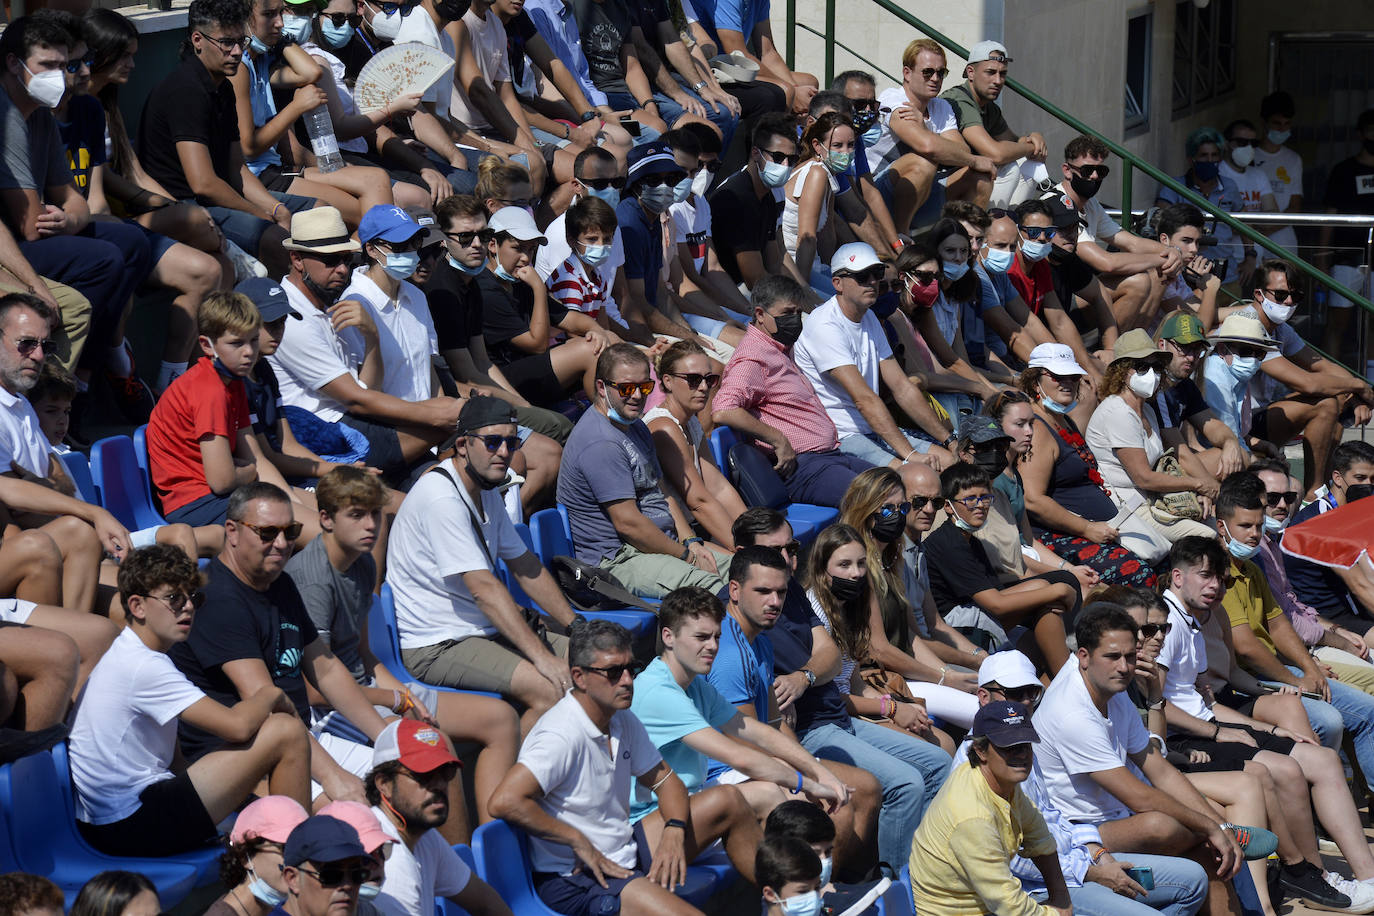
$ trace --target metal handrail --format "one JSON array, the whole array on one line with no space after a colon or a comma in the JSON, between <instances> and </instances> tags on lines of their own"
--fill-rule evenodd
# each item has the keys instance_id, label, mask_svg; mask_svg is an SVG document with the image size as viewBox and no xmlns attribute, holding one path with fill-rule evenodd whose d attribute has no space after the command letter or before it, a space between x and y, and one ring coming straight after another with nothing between
<instances>
[{"instance_id":1,"label":"metal handrail","mask_svg":"<svg viewBox=\"0 0 1374 916\"><path fill-rule=\"evenodd\" d=\"M828 41L846 51L859 60L871 67L878 73L895 82L901 83L900 78L889 72L873 61L838 40L828 38ZM827 41L826 36L820 31L815 29L804 23L796 22L795 26Z\"/></svg>"},{"instance_id":2,"label":"metal handrail","mask_svg":"<svg viewBox=\"0 0 1374 916\"><path fill-rule=\"evenodd\" d=\"M1233 214L1218 210L1214 204L1113 140L1009 76L1005 85L1022 96L1034 105L1073 129L1097 139L1125 163L1122 179L1122 209L1131 210L1132 167L1137 169L1228 226L1240 236L1265 247L1291 263L1303 273L1369 312L1374 312L1374 302L1338 282L1304 259L1274 243L1266 236L1236 219ZM967 58L968 50L891 0L869 0L906 24L936 41L959 57ZM834 77L834 41L836 17L836 0L825 0L825 81L827 86ZM788 48L786 59L789 67L795 67L796 0L786 0Z\"/></svg>"},{"instance_id":3,"label":"metal handrail","mask_svg":"<svg viewBox=\"0 0 1374 916\"><path fill-rule=\"evenodd\" d=\"M1239 212L1230 214L1238 221L1257 226L1285 226L1323 228L1374 228L1374 215L1348 214L1308 213ZM1114 219L1119 219L1123 214L1124 210L1107 208L1106 213ZM1143 216L1147 211L1143 209L1134 209L1131 215L1135 217Z\"/></svg>"}]
</instances>

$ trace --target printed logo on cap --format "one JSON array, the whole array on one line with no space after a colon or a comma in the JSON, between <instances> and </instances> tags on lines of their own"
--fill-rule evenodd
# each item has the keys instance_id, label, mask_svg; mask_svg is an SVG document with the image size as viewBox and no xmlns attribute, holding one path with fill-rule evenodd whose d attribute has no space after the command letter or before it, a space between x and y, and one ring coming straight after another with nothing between
<instances>
[{"instance_id":1,"label":"printed logo on cap","mask_svg":"<svg viewBox=\"0 0 1374 916\"><path fill-rule=\"evenodd\" d=\"M1004 713L1002 720L1004 724L1011 725L1019 725L1024 723L1025 719L1024 714L1017 711L1014 706L1008 704Z\"/></svg>"},{"instance_id":2,"label":"printed logo on cap","mask_svg":"<svg viewBox=\"0 0 1374 916\"><path fill-rule=\"evenodd\" d=\"M414 734L414 739L431 747L437 747L441 740L438 732L431 727L426 727L417 730Z\"/></svg>"}]
</instances>

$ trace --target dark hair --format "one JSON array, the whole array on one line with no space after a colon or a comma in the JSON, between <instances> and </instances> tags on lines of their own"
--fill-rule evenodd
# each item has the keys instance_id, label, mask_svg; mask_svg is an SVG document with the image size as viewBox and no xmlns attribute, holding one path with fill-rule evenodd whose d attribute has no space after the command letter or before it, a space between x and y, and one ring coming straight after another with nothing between
<instances>
[{"instance_id":1,"label":"dark hair","mask_svg":"<svg viewBox=\"0 0 1374 916\"><path fill-rule=\"evenodd\" d=\"M852 69L841 72L834 77L829 88L833 91L843 92L851 80L862 82L870 86L876 87L876 81L874 76L868 72L856 69Z\"/></svg>"},{"instance_id":2,"label":"dark hair","mask_svg":"<svg viewBox=\"0 0 1374 916\"><path fill-rule=\"evenodd\" d=\"M837 549L851 543L856 543L865 548L865 560L867 564L867 546L863 535L851 525L836 522L821 531L814 543L808 556L805 583L829 618L832 636L842 654L857 661L866 658L869 648L868 586L859 599L844 604L836 599L831 591L827 567L830 558ZM872 587L872 572L865 579L865 585Z\"/></svg>"},{"instance_id":3,"label":"dark hair","mask_svg":"<svg viewBox=\"0 0 1374 916\"><path fill-rule=\"evenodd\" d=\"M975 263L971 239L967 230L959 220L946 217L937 221L926 235L926 240L937 253L942 242L951 236L958 236L963 238L969 246L968 269L962 277L949 283L947 295L950 300L961 303L976 302L980 299L980 282L974 267ZM941 276L941 282L948 282ZM940 262L943 267L943 257Z\"/></svg>"},{"instance_id":4,"label":"dark hair","mask_svg":"<svg viewBox=\"0 0 1374 916\"><path fill-rule=\"evenodd\" d=\"M705 352L699 344L690 339L680 339L671 344L658 357L656 368L660 387L666 392L667 388L664 382L664 378L674 373L679 363L692 356L706 356Z\"/></svg>"},{"instance_id":5,"label":"dark hair","mask_svg":"<svg viewBox=\"0 0 1374 916\"><path fill-rule=\"evenodd\" d=\"M290 496L274 484L262 481L256 481L238 488L231 494L226 511L226 519L238 522L242 521L248 503L259 500L291 505Z\"/></svg>"},{"instance_id":6,"label":"dark hair","mask_svg":"<svg viewBox=\"0 0 1374 916\"><path fill-rule=\"evenodd\" d=\"M941 210L940 217L945 218L951 218L963 222L969 223L980 229L986 230L991 224L991 218L986 210L972 201L962 200L953 200L946 203Z\"/></svg>"},{"instance_id":7,"label":"dark hair","mask_svg":"<svg viewBox=\"0 0 1374 916\"><path fill-rule=\"evenodd\" d=\"M1075 629L1075 637L1078 648L1086 649L1091 652L1097 649L1106 633L1122 631L1130 632L1134 640L1138 633L1138 628L1133 618L1119 605L1109 602L1097 601L1084 607L1078 619Z\"/></svg>"},{"instance_id":8,"label":"dark hair","mask_svg":"<svg viewBox=\"0 0 1374 916\"><path fill-rule=\"evenodd\" d=\"M1046 201L1038 199L1029 199L1016 206L1013 212L1019 226L1028 215L1035 214L1042 215L1054 222L1054 212Z\"/></svg>"},{"instance_id":9,"label":"dark hair","mask_svg":"<svg viewBox=\"0 0 1374 916\"><path fill-rule=\"evenodd\" d=\"M236 845L231 843L225 838L225 849L219 859L219 877L225 887L231 889L243 883L248 877L247 862L272 841L259 836L253 836Z\"/></svg>"},{"instance_id":10,"label":"dark hair","mask_svg":"<svg viewBox=\"0 0 1374 916\"><path fill-rule=\"evenodd\" d=\"M699 121L690 121L682 124L676 130L684 131L695 137L699 145L701 153L719 156L723 152L722 138L711 126Z\"/></svg>"},{"instance_id":11,"label":"dark hair","mask_svg":"<svg viewBox=\"0 0 1374 916\"><path fill-rule=\"evenodd\" d=\"M1201 210L1190 203L1180 201L1170 205L1161 210L1158 217L1157 230L1160 235L1171 236L1185 227L1191 226L1201 229L1205 224L1205 217Z\"/></svg>"},{"instance_id":12,"label":"dark hair","mask_svg":"<svg viewBox=\"0 0 1374 916\"><path fill-rule=\"evenodd\" d=\"M765 147L774 136L784 138L796 144L797 138L795 123L790 117L778 112L770 112L760 116L754 127L751 137L751 142L754 147L759 148Z\"/></svg>"},{"instance_id":13,"label":"dark hair","mask_svg":"<svg viewBox=\"0 0 1374 916\"><path fill-rule=\"evenodd\" d=\"M619 167L614 155L599 146L589 146L578 153L574 161L573 174L575 178L580 179L586 176L586 164L591 160L602 162L608 162Z\"/></svg>"},{"instance_id":14,"label":"dark hair","mask_svg":"<svg viewBox=\"0 0 1374 916\"><path fill-rule=\"evenodd\" d=\"M212 25L233 26L246 23L250 20L252 5L248 0L192 0L188 10L187 21L188 32L201 31Z\"/></svg>"},{"instance_id":15,"label":"dark hair","mask_svg":"<svg viewBox=\"0 0 1374 916\"><path fill-rule=\"evenodd\" d=\"M1280 458L1272 458L1265 456L1255 456L1247 469L1256 474L1264 472L1276 472L1291 477L1291 469L1287 461Z\"/></svg>"},{"instance_id":16,"label":"dark hair","mask_svg":"<svg viewBox=\"0 0 1374 916\"><path fill-rule=\"evenodd\" d=\"M812 143L820 143L824 145L831 134L840 127L847 127L857 135L852 122L848 116L837 111L831 111L820 115L805 131L801 140L802 148L799 152L800 161L806 161L814 157Z\"/></svg>"},{"instance_id":17,"label":"dark hair","mask_svg":"<svg viewBox=\"0 0 1374 916\"><path fill-rule=\"evenodd\" d=\"M57 313L48 303L32 294L15 292L0 296L0 327L4 324L10 311L16 308L24 307L36 312L47 324L50 331L60 326Z\"/></svg>"},{"instance_id":18,"label":"dark hair","mask_svg":"<svg viewBox=\"0 0 1374 916\"><path fill-rule=\"evenodd\" d=\"M755 886L759 888L770 887L776 892L791 882L806 881L819 878L822 866L819 857L809 844L796 837L788 836L765 836L758 848L755 857Z\"/></svg>"},{"instance_id":19,"label":"dark hair","mask_svg":"<svg viewBox=\"0 0 1374 916\"><path fill-rule=\"evenodd\" d=\"M953 499L961 490L977 487L991 488L991 481L986 471L978 465L960 461L947 466L940 474L941 494L945 499Z\"/></svg>"},{"instance_id":20,"label":"dark hair","mask_svg":"<svg viewBox=\"0 0 1374 916\"><path fill-rule=\"evenodd\" d=\"M1031 398L1023 391L1016 389L1004 389L985 402L983 413L1001 423L1003 418L1012 405L1020 403L1032 404Z\"/></svg>"},{"instance_id":21,"label":"dark hair","mask_svg":"<svg viewBox=\"0 0 1374 916\"><path fill-rule=\"evenodd\" d=\"M141 893L150 891L157 896L156 886L145 876L137 872L118 870L108 870L95 875L82 887L70 911L71 916L121 916L126 906Z\"/></svg>"},{"instance_id":22,"label":"dark hair","mask_svg":"<svg viewBox=\"0 0 1374 916\"><path fill-rule=\"evenodd\" d=\"M631 633L619 623L603 619L589 620L577 616L569 629L568 663L570 667L586 667L592 664L596 653L630 649L632 641Z\"/></svg>"},{"instance_id":23,"label":"dark hair","mask_svg":"<svg viewBox=\"0 0 1374 916\"><path fill-rule=\"evenodd\" d=\"M14 54L20 61L26 61L35 48L70 48L74 38L55 18L31 15L17 18L8 24L0 35L0 61L6 60L9 54Z\"/></svg>"},{"instance_id":24,"label":"dark hair","mask_svg":"<svg viewBox=\"0 0 1374 916\"><path fill-rule=\"evenodd\" d=\"M1229 147L1232 133L1237 127L1244 127L1257 133L1256 129L1253 123L1247 119L1241 118L1234 120L1226 125L1223 131L1223 135Z\"/></svg>"},{"instance_id":25,"label":"dark hair","mask_svg":"<svg viewBox=\"0 0 1374 916\"><path fill-rule=\"evenodd\" d=\"M1204 565L1208 571L1219 574L1227 568L1227 558L1218 539L1214 537L1206 537L1194 535L1182 538L1174 543L1169 554L1169 571L1188 569Z\"/></svg>"},{"instance_id":26,"label":"dark hair","mask_svg":"<svg viewBox=\"0 0 1374 916\"><path fill-rule=\"evenodd\" d=\"M853 103L840 90L821 90L816 92L808 106L808 117L818 119L822 113L835 112L845 117L852 118L853 112Z\"/></svg>"},{"instance_id":27,"label":"dark hair","mask_svg":"<svg viewBox=\"0 0 1374 916\"><path fill-rule=\"evenodd\" d=\"M1229 474L1221 484L1214 508L1215 516L1220 520L1230 519L1238 509L1263 510L1266 491L1264 484L1256 474L1247 469Z\"/></svg>"},{"instance_id":28,"label":"dark hair","mask_svg":"<svg viewBox=\"0 0 1374 916\"><path fill-rule=\"evenodd\" d=\"M487 214L484 204L476 196L468 194L453 194L441 201L434 209L436 222L442 231L446 231L454 219L465 217L471 218L480 216L485 223Z\"/></svg>"},{"instance_id":29,"label":"dark hair","mask_svg":"<svg viewBox=\"0 0 1374 916\"><path fill-rule=\"evenodd\" d=\"M377 781L393 782L403 767L399 760L394 760L375 765L367 774L364 780L365 797L368 804L374 807L380 806L382 801L381 791L377 788Z\"/></svg>"},{"instance_id":30,"label":"dark hair","mask_svg":"<svg viewBox=\"0 0 1374 916\"><path fill-rule=\"evenodd\" d=\"M969 764L976 768L983 765L987 760L988 751L991 744L990 739L984 735L971 737L966 753Z\"/></svg>"},{"instance_id":31,"label":"dark hair","mask_svg":"<svg viewBox=\"0 0 1374 916\"><path fill-rule=\"evenodd\" d=\"M65 899L62 891L57 885L46 877L22 872L12 872L0 875L0 914L23 914L34 909L55 909L61 912L65 907Z\"/></svg>"},{"instance_id":32,"label":"dark hair","mask_svg":"<svg viewBox=\"0 0 1374 916\"><path fill-rule=\"evenodd\" d=\"M592 196L586 196L570 206L566 212L565 226L566 238L569 245L574 247L581 234L591 229L598 229L608 235L613 234L618 224L615 211L605 200Z\"/></svg>"},{"instance_id":33,"label":"dark hair","mask_svg":"<svg viewBox=\"0 0 1374 916\"><path fill-rule=\"evenodd\" d=\"M618 365L625 364L641 364L647 367L650 365L648 357L634 345L622 342L607 347L598 357L595 376L597 380L607 381Z\"/></svg>"},{"instance_id":34,"label":"dark hair","mask_svg":"<svg viewBox=\"0 0 1374 916\"><path fill-rule=\"evenodd\" d=\"M764 837L781 836L795 837L809 844L821 844L835 840L836 830L833 820L814 804L797 798L779 803L767 817L764 828Z\"/></svg>"},{"instance_id":35,"label":"dark hair","mask_svg":"<svg viewBox=\"0 0 1374 916\"><path fill-rule=\"evenodd\" d=\"M130 44L138 40L138 32L132 22L115 10L102 8L93 8L85 14L82 30L89 53L93 59L90 73L95 74L115 65L124 55ZM112 148L112 154L109 164L114 172L121 175L130 174L134 154L119 106L118 85L110 81L99 91L98 97L105 112Z\"/></svg>"},{"instance_id":36,"label":"dark hair","mask_svg":"<svg viewBox=\"0 0 1374 916\"><path fill-rule=\"evenodd\" d=\"M70 401L75 398L77 387L75 376L54 359L46 359L42 365L39 376L33 388L26 395L32 405L47 400L63 400Z\"/></svg>"},{"instance_id":37,"label":"dark hair","mask_svg":"<svg viewBox=\"0 0 1374 916\"><path fill-rule=\"evenodd\" d=\"M154 544L128 552L120 563L117 576L117 584L121 600L126 606L130 597L136 595L148 597L152 590L162 585L169 585L192 593L203 585L204 579L196 562L178 547L162 544Z\"/></svg>"},{"instance_id":38,"label":"dark hair","mask_svg":"<svg viewBox=\"0 0 1374 916\"><path fill-rule=\"evenodd\" d=\"M924 236L920 236L904 247L893 263L894 268L900 276L928 261L935 261L938 269L942 262L938 252L928 238ZM901 280L901 300L905 305L907 301L906 281Z\"/></svg>"},{"instance_id":39,"label":"dark hair","mask_svg":"<svg viewBox=\"0 0 1374 916\"><path fill-rule=\"evenodd\" d=\"M1360 440L1350 440L1340 444L1332 453L1331 464L1333 472L1347 473L1355 464L1360 463L1374 464L1374 446Z\"/></svg>"},{"instance_id":40,"label":"dark hair","mask_svg":"<svg viewBox=\"0 0 1374 916\"><path fill-rule=\"evenodd\" d=\"M667 145L674 151L680 151L694 158L699 156L701 152L700 144L695 135L690 132L679 129L674 129L661 134L659 140Z\"/></svg>"},{"instance_id":41,"label":"dark hair","mask_svg":"<svg viewBox=\"0 0 1374 916\"><path fill-rule=\"evenodd\" d=\"M1280 90L1269 94L1262 98L1260 105L1260 118L1266 120L1273 116L1279 116L1291 118L1295 116L1295 104L1293 98L1288 92Z\"/></svg>"},{"instance_id":42,"label":"dark hair","mask_svg":"<svg viewBox=\"0 0 1374 916\"><path fill-rule=\"evenodd\" d=\"M748 581L750 570L756 566L782 571L785 577L790 576L790 569L779 551L773 548L758 546L738 547L731 560L728 576L728 581L742 584Z\"/></svg>"},{"instance_id":43,"label":"dark hair","mask_svg":"<svg viewBox=\"0 0 1374 916\"><path fill-rule=\"evenodd\" d=\"M1254 276L1254 282L1259 286L1267 286L1270 274L1275 273L1282 273L1290 289L1296 289L1301 281L1300 275L1296 268L1288 261L1277 258L1270 258L1261 263Z\"/></svg>"},{"instance_id":44,"label":"dark hair","mask_svg":"<svg viewBox=\"0 0 1374 916\"><path fill-rule=\"evenodd\" d=\"M807 289L793 278L785 274L767 274L751 290L751 303L756 307L760 307L767 311L777 302L781 300L802 305L807 301Z\"/></svg>"},{"instance_id":45,"label":"dark hair","mask_svg":"<svg viewBox=\"0 0 1374 916\"><path fill-rule=\"evenodd\" d=\"M1110 149L1101 139L1084 134L1071 139L1064 148L1064 162L1068 163L1085 155L1105 159L1110 155Z\"/></svg>"},{"instance_id":46,"label":"dark hair","mask_svg":"<svg viewBox=\"0 0 1374 916\"><path fill-rule=\"evenodd\" d=\"M779 529L785 524L790 524L782 512L766 506L760 506L748 509L737 517L731 528L731 537L737 548L754 546L760 536L769 534Z\"/></svg>"},{"instance_id":47,"label":"dark hair","mask_svg":"<svg viewBox=\"0 0 1374 916\"><path fill-rule=\"evenodd\" d=\"M76 44L85 42L81 17L67 10L46 8L40 8L28 14L37 20L44 20L58 26L70 36L70 42L68 46L70 57L70 51Z\"/></svg>"},{"instance_id":48,"label":"dark hair","mask_svg":"<svg viewBox=\"0 0 1374 916\"><path fill-rule=\"evenodd\" d=\"M659 630L666 629L674 633L688 620L700 617L708 617L716 623L722 622L725 611L719 598L706 589L696 586L685 586L669 592L663 599L657 616Z\"/></svg>"}]
</instances>

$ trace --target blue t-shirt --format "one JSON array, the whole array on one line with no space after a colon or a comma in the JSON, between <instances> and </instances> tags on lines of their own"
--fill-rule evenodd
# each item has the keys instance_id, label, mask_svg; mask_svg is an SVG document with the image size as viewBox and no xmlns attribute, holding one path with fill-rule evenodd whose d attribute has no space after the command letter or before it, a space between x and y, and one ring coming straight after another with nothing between
<instances>
[{"instance_id":1,"label":"blue t-shirt","mask_svg":"<svg viewBox=\"0 0 1374 916\"><path fill-rule=\"evenodd\" d=\"M626 279L643 279L645 299L651 307L657 307L658 280L663 264L662 229L656 217L652 223L637 199L627 196L617 206L616 213L624 248L625 259L624 268Z\"/></svg>"},{"instance_id":2,"label":"blue t-shirt","mask_svg":"<svg viewBox=\"0 0 1374 916\"><path fill-rule=\"evenodd\" d=\"M70 100L68 110L69 122L58 121L59 132L67 152L73 181L83 196L88 196L91 172L97 167L107 162L104 134L105 130L105 116L101 103L92 95L77 95Z\"/></svg>"},{"instance_id":3,"label":"blue t-shirt","mask_svg":"<svg viewBox=\"0 0 1374 916\"><path fill-rule=\"evenodd\" d=\"M774 669L773 647L768 633L761 633L750 643L735 620L727 613L723 619L719 651L707 679L733 707L752 702L758 720L765 723L769 722L769 708ZM727 769L727 765L713 759L708 766L712 778Z\"/></svg>"},{"instance_id":4,"label":"blue t-shirt","mask_svg":"<svg viewBox=\"0 0 1374 916\"><path fill-rule=\"evenodd\" d=\"M718 47L723 49L717 29L725 29L740 32L747 43L751 41L755 25L770 18L770 0L695 0L693 6L701 23Z\"/></svg>"},{"instance_id":5,"label":"blue t-shirt","mask_svg":"<svg viewBox=\"0 0 1374 916\"><path fill-rule=\"evenodd\" d=\"M794 580L790 580L781 615L767 637L774 651L774 670L776 675L788 674L798 671L807 665L813 652L813 628L825 626L812 609L804 589ZM848 730L850 717L846 709L845 698L834 681L806 689L795 702L796 716L795 731L799 736L822 724L837 723Z\"/></svg>"},{"instance_id":6,"label":"blue t-shirt","mask_svg":"<svg viewBox=\"0 0 1374 916\"><path fill-rule=\"evenodd\" d=\"M633 498L640 511L669 537L676 539L675 528L667 502L658 484L662 474L649 431L642 421L636 421L624 432L597 409L589 409L579 420L566 443L558 477L557 501L567 509L577 559L597 565L614 555L623 545L605 507L608 503Z\"/></svg>"},{"instance_id":7,"label":"blue t-shirt","mask_svg":"<svg viewBox=\"0 0 1374 916\"><path fill-rule=\"evenodd\" d=\"M681 778L689 793L699 790L706 783L707 757L686 744L682 739L691 734L707 728L719 729L739 712L704 677L696 676L684 690L678 685L662 657L655 659L635 680L631 710L644 726L650 738L674 772ZM629 820L635 823L658 808L657 797L636 784Z\"/></svg>"}]
</instances>

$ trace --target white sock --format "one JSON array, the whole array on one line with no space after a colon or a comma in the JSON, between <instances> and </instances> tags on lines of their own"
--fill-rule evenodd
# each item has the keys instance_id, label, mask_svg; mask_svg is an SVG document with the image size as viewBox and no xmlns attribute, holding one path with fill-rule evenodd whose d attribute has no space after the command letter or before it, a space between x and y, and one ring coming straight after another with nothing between
<instances>
[{"instance_id":1,"label":"white sock","mask_svg":"<svg viewBox=\"0 0 1374 916\"><path fill-rule=\"evenodd\" d=\"M162 360L157 379L157 391L161 392L166 390L175 379L187 371L188 362L170 362Z\"/></svg>"},{"instance_id":2,"label":"white sock","mask_svg":"<svg viewBox=\"0 0 1374 916\"><path fill-rule=\"evenodd\" d=\"M122 378L126 378L133 374L132 360L124 342L120 346L108 348L107 367L112 374Z\"/></svg>"}]
</instances>

